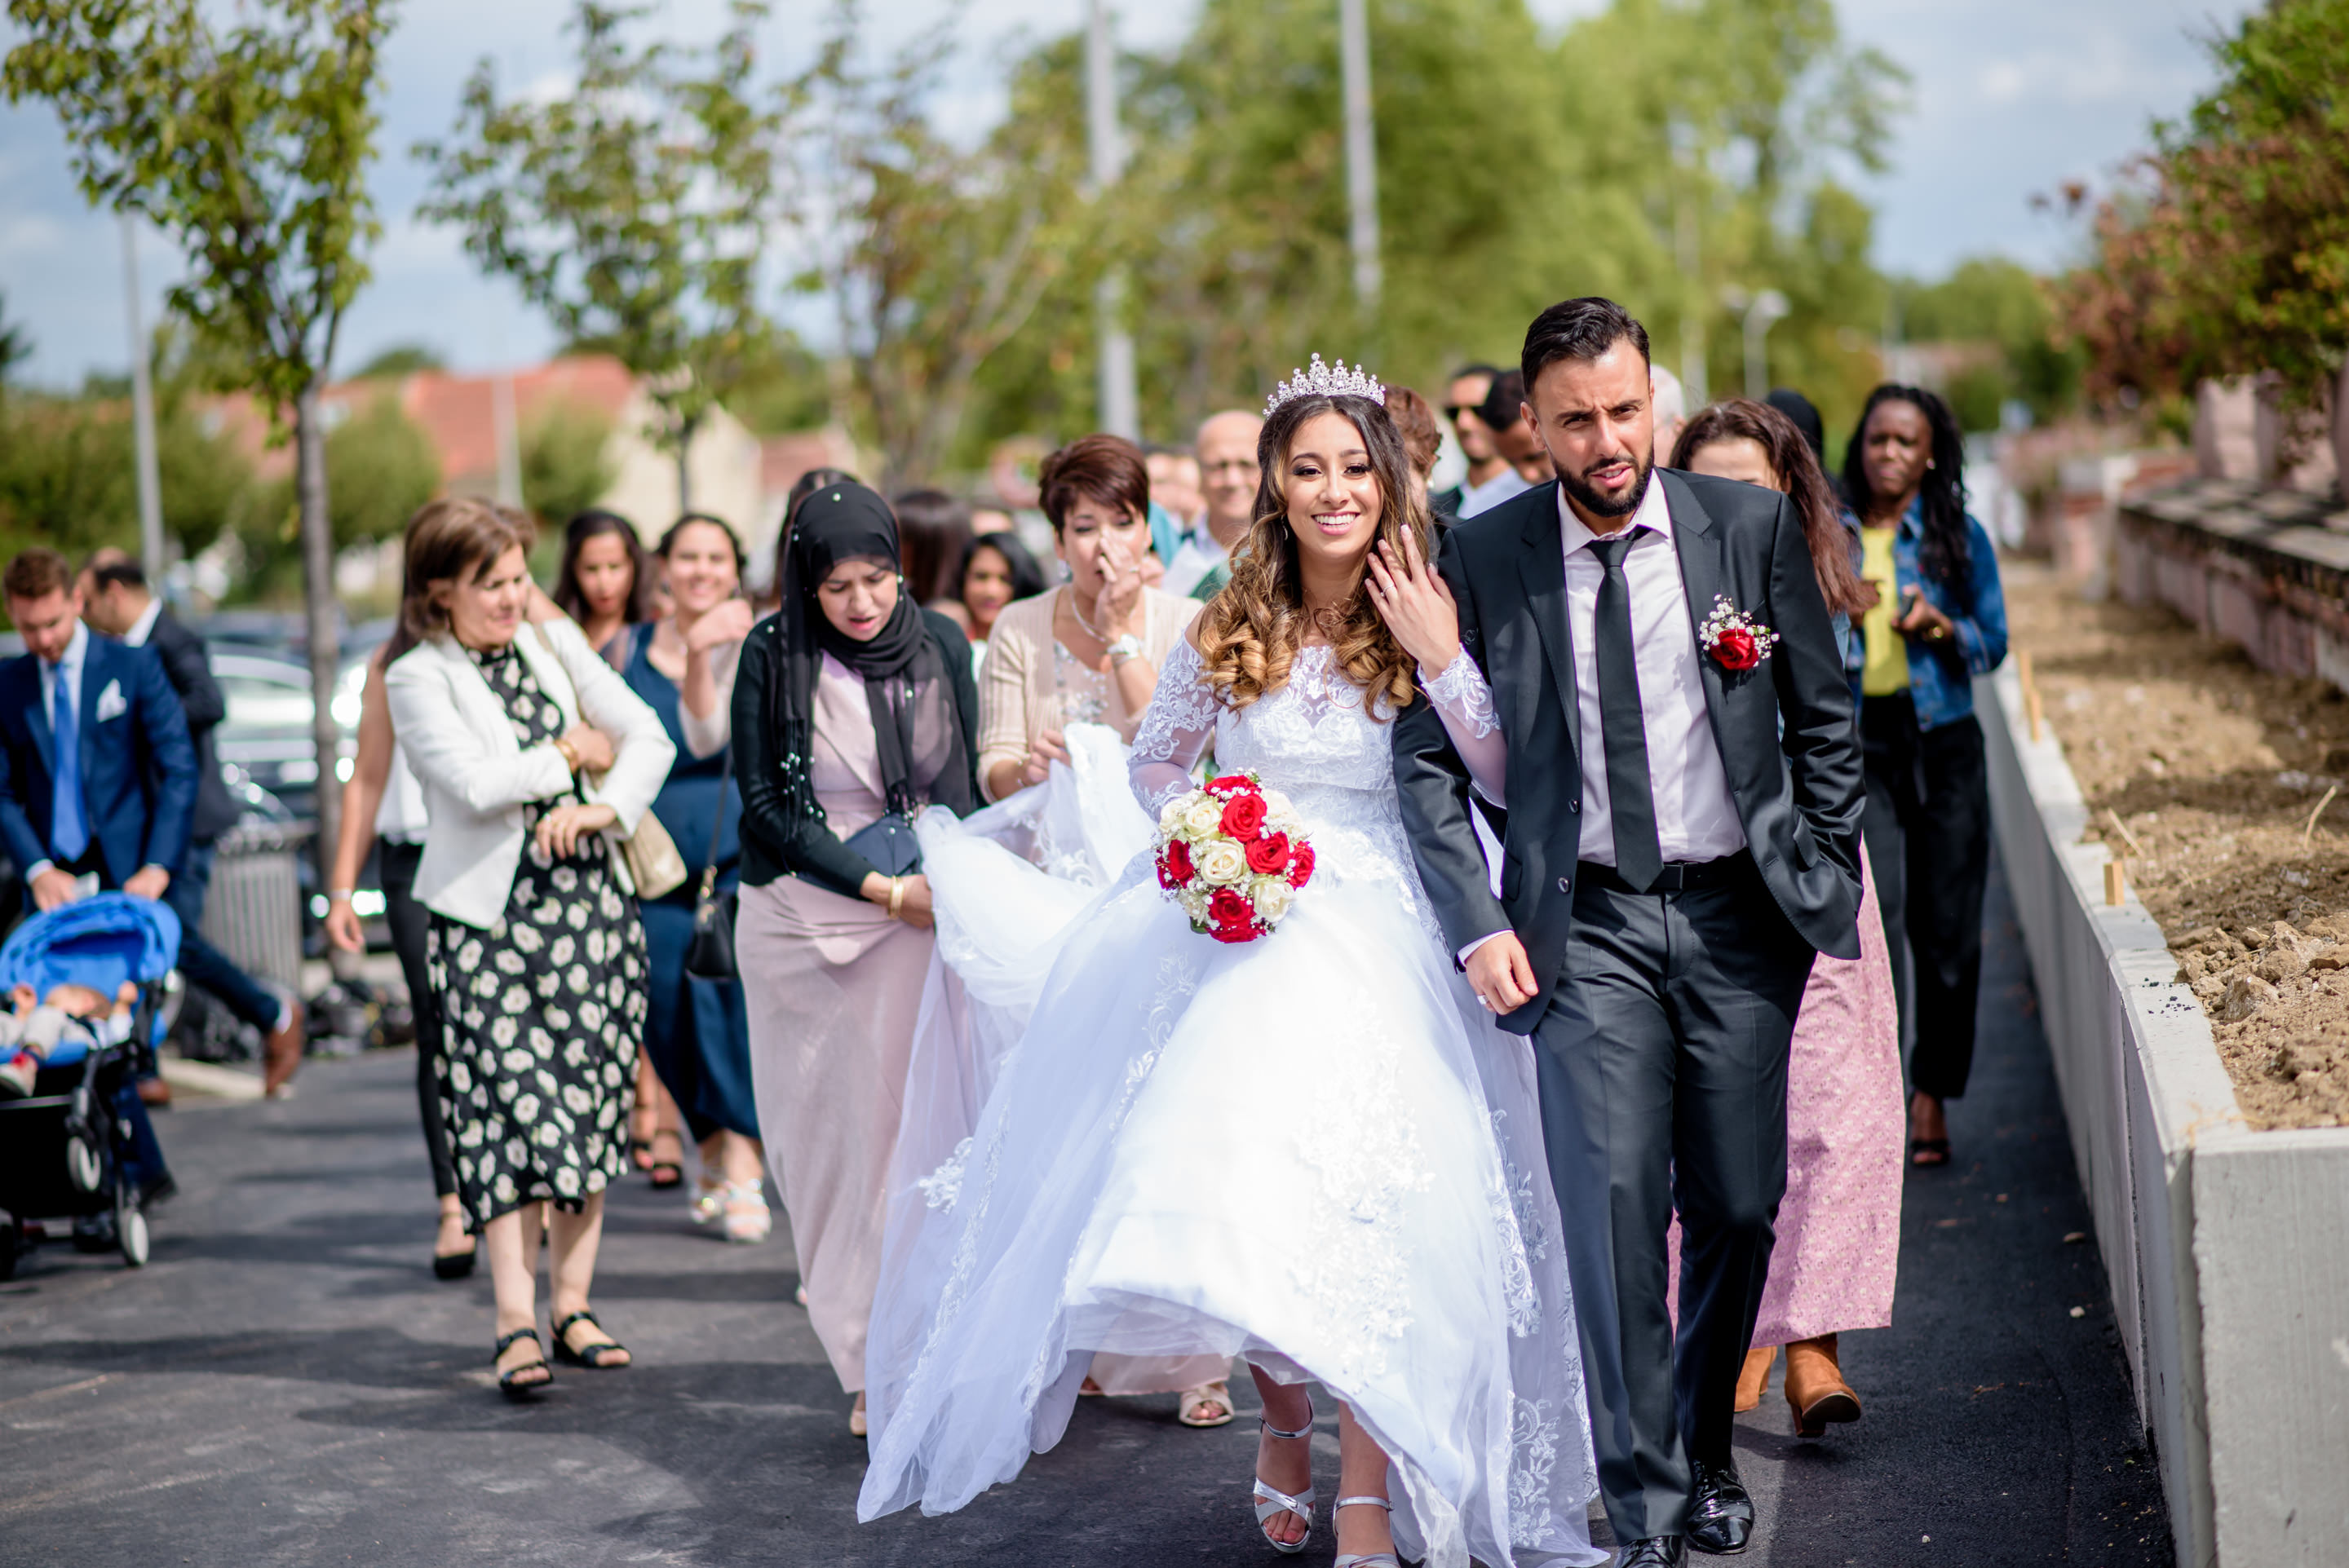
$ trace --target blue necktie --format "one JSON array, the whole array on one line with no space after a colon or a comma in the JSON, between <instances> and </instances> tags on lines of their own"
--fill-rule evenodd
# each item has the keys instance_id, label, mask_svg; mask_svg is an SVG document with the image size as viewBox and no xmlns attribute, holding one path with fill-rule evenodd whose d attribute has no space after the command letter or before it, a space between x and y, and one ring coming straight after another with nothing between
<instances>
[{"instance_id":1,"label":"blue necktie","mask_svg":"<svg viewBox=\"0 0 2349 1568\"><path fill-rule=\"evenodd\" d=\"M89 839L78 754L78 714L64 665L56 668L53 693L54 776L51 848L53 859L62 866L78 861L88 848Z\"/></svg>"}]
</instances>

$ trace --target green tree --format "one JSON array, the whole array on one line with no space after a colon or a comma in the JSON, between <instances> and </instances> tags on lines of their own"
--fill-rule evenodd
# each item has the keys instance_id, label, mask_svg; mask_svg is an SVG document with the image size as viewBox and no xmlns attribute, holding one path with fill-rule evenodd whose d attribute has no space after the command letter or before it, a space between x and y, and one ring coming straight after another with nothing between
<instances>
[{"instance_id":1,"label":"green tree","mask_svg":"<svg viewBox=\"0 0 2349 1568\"><path fill-rule=\"evenodd\" d=\"M320 397L346 310L369 274L361 253L378 232L362 178L373 151L379 50L389 27L390 0L249 0L226 14L198 0L6 0L19 39L0 72L11 102L36 98L52 104L64 126L79 185L92 202L140 213L180 242L190 270L170 296L175 311L234 356L243 381L278 418L291 414L313 682L322 872L336 835L340 808L334 763L338 734L330 710L339 645Z\"/></svg>"},{"instance_id":2,"label":"green tree","mask_svg":"<svg viewBox=\"0 0 2349 1568\"><path fill-rule=\"evenodd\" d=\"M4 390L13 378L15 368L29 358L34 351L32 341L21 325L6 321L5 293L0 293L0 390Z\"/></svg>"},{"instance_id":3,"label":"green tree","mask_svg":"<svg viewBox=\"0 0 2349 1568\"><path fill-rule=\"evenodd\" d=\"M445 361L438 351L424 344L409 343L391 346L373 356L353 374L353 380L401 376L425 371L445 370Z\"/></svg>"},{"instance_id":4,"label":"green tree","mask_svg":"<svg viewBox=\"0 0 2349 1568\"><path fill-rule=\"evenodd\" d=\"M327 437L326 456L329 469L337 478L330 511L336 545L341 548L379 541L401 533L410 515L439 491L442 478L438 455L427 433L403 411L395 397L383 394L339 422Z\"/></svg>"},{"instance_id":5,"label":"green tree","mask_svg":"<svg viewBox=\"0 0 2349 1568\"><path fill-rule=\"evenodd\" d=\"M532 413L521 431L521 460L523 495L530 508L550 530L562 526L572 515L595 506L610 490L618 471L609 454L613 422L596 409L556 400Z\"/></svg>"},{"instance_id":6,"label":"green tree","mask_svg":"<svg viewBox=\"0 0 2349 1568\"><path fill-rule=\"evenodd\" d=\"M966 150L939 132L926 111L954 45L949 26L926 31L874 64L859 48L860 11L845 0L835 8L813 65L787 86L787 169L805 264L792 281L799 291L821 294L832 307L850 409L879 447L891 485L935 479L954 454L982 370L1038 318L1039 306L1100 232L1106 214L1081 194L1088 161L1081 132L1064 113L1037 113L1038 72L1024 67L1013 77L1014 111L976 147Z\"/></svg>"},{"instance_id":7,"label":"green tree","mask_svg":"<svg viewBox=\"0 0 2349 1568\"><path fill-rule=\"evenodd\" d=\"M0 405L0 554L41 542L76 555L109 543L135 549L139 532L129 408L125 398L55 397L25 394ZM199 414L166 384L159 388L158 453L163 507L181 550L192 555L225 531L243 531L263 505L250 463L225 438L207 431Z\"/></svg>"},{"instance_id":8,"label":"green tree","mask_svg":"<svg viewBox=\"0 0 2349 1568\"><path fill-rule=\"evenodd\" d=\"M1910 341L1995 346L1996 359L1969 367L1950 390L1968 429L1996 428L2004 403L2019 399L2043 422L2064 411L2075 399L2081 374L2080 355L2056 341L2057 317L2048 282L2011 259L1992 257L1965 260L1944 281L1930 285L1902 284L1894 289L1903 336Z\"/></svg>"},{"instance_id":9,"label":"green tree","mask_svg":"<svg viewBox=\"0 0 2349 1568\"><path fill-rule=\"evenodd\" d=\"M730 28L705 53L658 41L635 48L625 35L654 8L580 0L567 28L577 44L579 85L563 98L500 99L492 63L483 58L468 82L451 138L414 149L431 170L436 189L419 214L460 228L466 249L492 273L510 277L571 344L609 352L647 382L662 422L649 434L676 458L680 511L692 509L687 455L694 435L749 366L761 358L771 329L758 302L761 254L773 211L774 145L780 109L755 102L753 32L771 9L764 0L730 0Z\"/></svg>"},{"instance_id":10,"label":"green tree","mask_svg":"<svg viewBox=\"0 0 2349 1568\"><path fill-rule=\"evenodd\" d=\"M2349 94L2343 93L2343 62L2349 59L2349 0L2273 0L2210 46L2222 80L2182 121L2157 126L2157 150L2139 169L2140 181L2106 200L2096 214L2095 261L2065 280L2061 305L2067 332L2090 356L2090 387L2104 397L2181 392L2204 377L2272 373L2285 407L2312 410L2326 403L2349 348Z\"/></svg>"}]
</instances>

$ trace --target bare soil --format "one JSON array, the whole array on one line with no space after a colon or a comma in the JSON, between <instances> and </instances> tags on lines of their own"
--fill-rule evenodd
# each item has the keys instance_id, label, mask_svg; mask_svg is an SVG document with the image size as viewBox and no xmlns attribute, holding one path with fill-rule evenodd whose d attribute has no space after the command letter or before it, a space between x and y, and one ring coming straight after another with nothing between
<instances>
[{"instance_id":1,"label":"bare soil","mask_svg":"<svg viewBox=\"0 0 2349 1568\"><path fill-rule=\"evenodd\" d=\"M2084 601L2061 589L2045 568L2021 562L2005 568L2014 648L2032 652L2044 718L2060 739L2094 817L2086 836L2127 857L2129 882L2164 931L2181 973L2205 1007L2244 1114L2255 1128L2288 1128L2349 1124L2349 699L2328 682L2275 676L2257 668L2238 645L2202 634L2168 608Z\"/></svg>"}]
</instances>

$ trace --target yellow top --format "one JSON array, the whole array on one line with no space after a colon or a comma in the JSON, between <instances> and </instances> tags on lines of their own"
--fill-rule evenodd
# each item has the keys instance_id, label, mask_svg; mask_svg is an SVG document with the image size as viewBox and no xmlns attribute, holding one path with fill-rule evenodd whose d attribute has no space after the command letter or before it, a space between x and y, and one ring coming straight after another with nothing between
<instances>
[{"instance_id":1,"label":"yellow top","mask_svg":"<svg viewBox=\"0 0 2349 1568\"><path fill-rule=\"evenodd\" d=\"M1863 696L1886 696L1906 689L1909 685L1907 641L1893 626L1898 608L1895 548L1897 528L1863 527L1860 531L1863 549L1861 576L1878 589L1878 602L1862 618L1865 660L1862 675Z\"/></svg>"}]
</instances>

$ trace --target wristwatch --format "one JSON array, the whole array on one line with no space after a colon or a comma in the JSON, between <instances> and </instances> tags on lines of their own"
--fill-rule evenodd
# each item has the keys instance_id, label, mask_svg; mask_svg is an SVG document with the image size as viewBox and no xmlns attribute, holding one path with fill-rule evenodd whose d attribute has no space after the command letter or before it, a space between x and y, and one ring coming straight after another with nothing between
<instances>
[{"instance_id":1,"label":"wristwatch","mask_svg":"<svg viewBox=\"0 0 2349 1568\"><path fill-rule=\"evenodd\" d=\"M1113 667L1143 655L1144 650L1141 638L1127 633L1108 645L1107 654Z\"/></svg>"}]
</instances>

